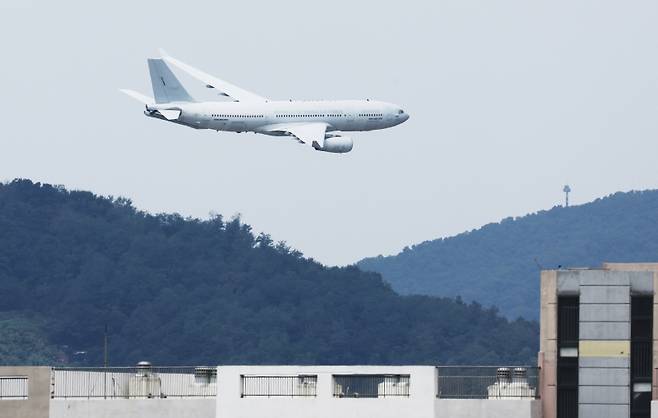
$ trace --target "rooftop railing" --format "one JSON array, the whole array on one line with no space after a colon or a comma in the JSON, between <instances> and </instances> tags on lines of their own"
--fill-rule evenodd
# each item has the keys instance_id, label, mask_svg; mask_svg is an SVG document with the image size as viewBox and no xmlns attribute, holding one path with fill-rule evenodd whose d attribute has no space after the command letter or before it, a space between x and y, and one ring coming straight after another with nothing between
<instances>
[{"instance_id":1,"label":"rooftop railing","mask_svg":"<svg viewBox=\"0 0 658 418\"><path fill-rule=\"evenodd\" d=\"M28 378L25 376L0 376L0 400L21 400L28 399Z\"/></svg>"},{"instance_id":2,"label":"rooftop railing","mask_svg":"<svg viewBox=\"0 0 658 418\"><path fill-rule=\"evenodd\" d=\"M113 399L187 397L215 397L217 393L217 369L209 367L153 367L147 364L134 367L100 368L68 367L57 367L52 369L51 388L51 398L98 398ZM539 399L539 367L451 366L438 366L437 398L448 399ZM410 396L410 374L332 374L333 396L339 398L377 398ZM317 397L317 375L241 375L241 397ZM18 399L27 398L27 378L18 377L0 378L0 399Z\"/></svg>"},{"instance_id":3,"label":"rooftop railing","mask_svg":"<svg viewBox=\"0 0 658 418\"><path fill-rule=\"evenodd\" d=\"M157 398L180 397L213 397L217 395L216 369L208 367L153 367L149 366L102 368L59 367L52 370L52 379L51 398Z\"/></svg>"},{"instance_id":4,"label":"rooftop railing","mask_svg":"<svg viewBox=\"0 0 658 418\"><path fill-rule=\"evenodd\" d=\"M485 366L438 366L438 397L448 399L539 399L539 367L507 367Z\"/></svg>"}]
</instances>

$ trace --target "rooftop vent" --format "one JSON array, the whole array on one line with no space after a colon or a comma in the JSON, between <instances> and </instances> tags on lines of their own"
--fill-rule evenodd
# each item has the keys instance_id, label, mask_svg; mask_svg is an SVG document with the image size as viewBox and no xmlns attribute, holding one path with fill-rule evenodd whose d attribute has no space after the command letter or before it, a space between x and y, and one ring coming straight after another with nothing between
<instances>
[{"instance_id":1,"label":"rooftop vent","mask_svg":"<svg viewBox=\"0 0 658 418\"><path fill-rule=\"evenodd\" d=\"M528 374L527 373L527 369L523 367L518 367L513 369L512 374L512 381L515 382L525 382L527 383Z\"/></svg>"},{"instance_id":2,"label":"rooftop vent","mask_svg":"<svg viewBox=\"0 0 658 418\"><path fill-rule=\"evenodd\" d=\"M194 382L197 384L206 384L215 383L217 374L217 369L213 367L205 366L199 366L194 368Z\"/></svg>"},{"instance_id":3,"label":"rooftop vent","mask_svg":"<svg viewBox=\"0 0 658 418\"><path fill-rule=\"evenodd\" d=\"M136 368L139 370L148 370L152 369L152 363L151 363L147 361L141 361L137 363Z\"/></svg>"},{"instance_id":4,"label":"rooftop vent","mask_svg":"<svg viewBox=\"0 0 658 418\"><path fill-rule=\"evenodd\" d=\"M135 376L131 377L129 383L129 396L139 398L154 398L163 396L161 389L161 379L153 372L153 368L151 363L147 361L141 361L137 364Z\"/></svg>"},{"instance_id":5,"label":"rooftop vent","mask_svg":"<svg viewBox=\"0 0 658 418\"><path fill-rule=\"evenodd\" d=\"M512 372L510 368L498 368L497 370L496 377L496 381L499 383L506 383L511 382L512 378Z\"/></svg>"},{"instance_id":6,"label":"rooftop vent","mask_svg":"<svg viewBox=\"0 0 658 418\"><path fill-rule=\"evenodd\" d=\"M496 374L496 382L492 385L488 386L488 399L531 399L535 398L536 388L529 386L528 381L528 372L526 368L518 367L513 369L507 368L498 368Z\"/></svg>"}]
</instances>

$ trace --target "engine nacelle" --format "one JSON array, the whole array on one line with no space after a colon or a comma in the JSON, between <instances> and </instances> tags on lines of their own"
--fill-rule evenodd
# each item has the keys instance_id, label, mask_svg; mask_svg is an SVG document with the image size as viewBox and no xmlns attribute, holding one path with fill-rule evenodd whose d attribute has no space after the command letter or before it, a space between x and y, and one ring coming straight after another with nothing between
<instances>
[{"instance_id":1,"label":"engine nacelle","mask_svg":"<svg viewBox=\"0 0 658 418\"><path fill-rule=\"evenodd\" d=\"M350 137L342 136L333 136L325 139L322 147L316 149L326 152L337 153L346 153L351 151L353 147L353 142Z\"/></svg>"}]
</instances>

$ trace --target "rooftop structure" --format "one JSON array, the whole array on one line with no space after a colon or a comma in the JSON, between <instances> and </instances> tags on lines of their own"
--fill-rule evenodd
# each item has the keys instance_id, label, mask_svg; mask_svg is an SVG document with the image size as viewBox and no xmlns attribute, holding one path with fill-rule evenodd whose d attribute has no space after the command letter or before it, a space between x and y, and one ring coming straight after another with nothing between
<instances>
[{"instance_id":1,"label":"rooftop structure","mask_svg":"<svg viewBox=\"0 0 658 418\"><path fill-rule=\"evenodd\" d=\"M315 417L357 416L438 418L459 416L479 418L483 410L490 416L504 416L514 418L538 418L541 410L538 395L538 369L534 367L430 366L231 366L186 368L158 367L141 363L135 368L0 368L0 379L13 382L0 387L0 418L88 418L112 416L154 418L202 418L229 417L254 418L286 416L292 417L310 414Z\"/></svg>"}]
</instances>

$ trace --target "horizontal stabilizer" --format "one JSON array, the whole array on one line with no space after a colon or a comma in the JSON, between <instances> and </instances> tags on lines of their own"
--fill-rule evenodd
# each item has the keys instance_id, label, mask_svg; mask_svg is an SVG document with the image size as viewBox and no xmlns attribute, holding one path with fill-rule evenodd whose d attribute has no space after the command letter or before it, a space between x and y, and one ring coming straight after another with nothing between
<instances>
[{"instance_id":1,"label":"horizontal stabilizer","mask_svg":"<svg viewBox=\"0 0 658 418\"><path fill-rule=\"evenodd\" d=\"M147 105L153 104L154 102L153 98L147 96L135 91L127 89L120 89L120 91L140 102Z\"/></svg>"}]
</instances>

